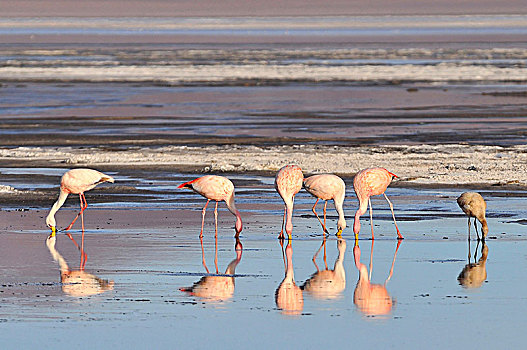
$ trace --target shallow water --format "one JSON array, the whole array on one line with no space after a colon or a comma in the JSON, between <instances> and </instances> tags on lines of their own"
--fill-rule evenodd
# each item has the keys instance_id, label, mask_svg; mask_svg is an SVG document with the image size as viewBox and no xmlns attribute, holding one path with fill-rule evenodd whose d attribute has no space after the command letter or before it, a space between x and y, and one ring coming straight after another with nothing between
<instances>
[{"instance_id":1,"label":"shallow water","mask_svg":"<svg viewBox=\"0 0 527 350\"><path fill-rule=\"evenodd\" d=\"M74 289L93 290L93 282L61 283L59 265L54 261L44 241L47 235L42 218L46 208L37 206L19 215L22 223L37 227L4 229L0 237L0 263L3 272L0 313L2 339L14 346L33 346L42 341L55 341L58 349L93 342L92 335L97 331L96 346L205 346L212 341L237 348L245 347L256 339L265 339L265 347L292 342L301 346L345 346L351 343L363 346L444 348L483 344L487 346L518 346L521 342L525 299L518 293L526 276L523 256L524 226L514 222L527 215L521 199L524 193L482 192L488 203L490 233L487 242L487 277L479 288L465 288L458 283L458 276L468 262L467 222L454 200L463 189L431 189L421 190L390 187L387 193L395 205L399 226L406 239L399 246L391 278L384 289L397 245L395 232L387 204L381 198L373 201L376 238L373 248L371 281L385 294L381 302L366 304L354 300L359 273L354 261L354 239L349 227L340 242L333 236L328 237L324 248L319 252L314 265L312 258L323 243L320 225L310 211L314 199L303 192L296 199L291 266L296 286L301 287L318 270L333 269L341 246L345 281L326 281L322 286L337 286L336 290L326 291L321 287L314 292L298 289L292 303L275 297L278 288L285 288L284 249L276 238L281 224L282 201L272 189L272 176L237 175L232 177L237 187L237 203L244 216L244 230L240 238L243 248L235 270L225 270L237 257L232 227L232 217L220 204L218 242L213 241L213 217L209 208L202 247L198 237L203 199L189 192L175 190L173 195L160 196L151 201L111 202L91 205L86 212L86 250L89 255L86 272L108 282L95 282L99 294L77 296ZM150 181L173 187L194 175L174 174L167 176L137 172L122 176L123 183L140 185ZM73 271L79 266L79 255L67 237L59 233L56 249ZM372 246L367 215L363 215L359 245L361 264L369 265ZM191 286L206 276L217 276L221 286L202 288L197 296L179 290ZM77 198L72 198L57 216L59 225L74 216ZM11 169L10 174L56 175L48 169ZM345 207L349 225L357 203L349 192ZM482 244L470 243L471 263L482 256ZM483 331L481 325L498 322L505 330L498 333ZM139 218L156 214L163 218L154 227ZM333 233L336 217L330 203L328 226ZM31 338L19 339L28 325L33 329ZM105 198L111 198L112 185L104 186ZM139 336L138 330L147 330L148 336ZM475 321L473 327L467 327L468 319ZM98 193L87 193L88 201ZM80 235L78 230L72 232L77 239ZM123 335L116 340L115 331ZM253 345L263 349L263 343Z\"/></svg>"}]
</instances>

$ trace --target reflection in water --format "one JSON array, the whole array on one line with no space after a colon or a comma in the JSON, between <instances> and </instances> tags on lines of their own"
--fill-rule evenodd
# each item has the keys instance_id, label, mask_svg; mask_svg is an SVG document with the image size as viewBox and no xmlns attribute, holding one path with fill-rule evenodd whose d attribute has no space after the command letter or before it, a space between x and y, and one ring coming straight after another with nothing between
<instances>
[{"instance_id":1,"label":"reflection in water","mask_svg":"<svg viewBox=\"0 0 527 350\"><path fill-rule=\"evenodd\" d=\"M358 240L356 240L353 252L354 255L355 265L359 271L359 279L356 286L354 294L354 303L363 314L368 315L386 315L390 313L393 307L394 301L386 289L386 285L393 275L394 265L398 250L401 243L399 239L397 245L394 255L389 275L383 284L373 284L370 282L372 269L374 240L372 242L370 257L370 268L368 273L368 267L360 262L360 249L358 245Z\"/></svg>"},{"instance_id":2,"label":"reflection in water","mask_svg":"<svg viewBox=\"0 0 527 350\"><path fill-rule=\"evenodd\" d=\"M77 270L70 270L65 260L55 247L56 241L56 236L51 235L46 239L46 244L54 260L58 263L60 267L62 288L63 292L71 296L80 297L94 295L102 293L106 291L113 290L114 285L113 281L104 280L94 275L88 273L84 271L84 268Z\"/></svg>"},{"instance_id":3,"label":"reflection in water","mask_svg":"<svg viewBox=\"0 0 527 350\"><path fill-rule=\"evenodd\" d=\"M203 301L212 302L220 302L231 298L233 295L235 287L235 277L234 279L235 270L240 261L241 261L243 248L239 238L236 238L235 248L236 256L228 265L223 275L218 275L217 258L217 240L216 238L215 251L215 257L216 275L208 276L203 277L191 287L181 288L180 290L189 294L203 299ZM202 257L202 261L207 273L210 273L205 263L204 254ZM204 252L202 242L202 255Z\"/></svg>"},{"instance_id":4,"label":"reflection in water","mask_svg":"<svg viewBox=\"0 0 527 350\"><path fill-rule=\"evenodd\" d=\"M474 253L474 263L469 262L471 258L470 253L470 240L469 242L469 248L468 263L463 269L459 275L458 280L461 285L466 288L480 288L487 277L486 262L488 257L488 253L489 249L485 242L486 241L482 241L481 256L476 263L477 256L477 252L479 245L479 240Z\"/></svg>"},{"instance_id":5,"label":"reflection in water","mask_svg":"<svg viewBox=\"0 0 527 350\"><path fill-rule=\"evenodd\" d=\"M326 260L326 238L324 237L322 245L314 256L313 261L317 270L304 284L302 287L308 294L318 299L333 299L341 297L346 286L346 282L344 264L344 257L346 249L346 241L342 238L338 238L337 241L338 256L334 264L334 269L329 271ZM325 269L320 271L316 263L316 257L323 247Z\"/></svg>"},{"instance_id":6,"label":"reflection in water","mask_svg":"<svg viewBox=\"0 0 527 350\"><path fill-rule=\"evenodd\" d=\"M299 315L303 309L304 301L301 288L297 286L294 280L294 275L292 257L293 255L292 242L289 238L285 251L285 259L284 263L285 267L285 276L275 292L275 301L278 308L286 315ZM280 243L282 247L282 254L284 255L283 240L281 238Z\"/></svg>"}]
</instances>

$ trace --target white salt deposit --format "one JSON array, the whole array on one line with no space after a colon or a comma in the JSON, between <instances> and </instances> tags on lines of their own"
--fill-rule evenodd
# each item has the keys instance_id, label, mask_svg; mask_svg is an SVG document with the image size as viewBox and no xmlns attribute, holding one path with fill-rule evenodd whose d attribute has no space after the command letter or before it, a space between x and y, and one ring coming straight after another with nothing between
<instances>
[{"instance_id":1,"label":"white salt deposit","mask_svg":"<svg viewBox=\"0 0 527 350\"><path fill-rule=\"evenodd\" d=\"M155 169L155 165L171 165L175 171L181 169L196 168L206 172L233 172L264 171L275 172L284 165L290 163L298 164L306 173L322 173L327 172L351 175L364 168L376 166L385 167L399 176L401 180L411 183L422 184L517 184L527 186L527 146L513 146L509 147L461 145L409 145L365 147L344 147L303 145L262 147L250 146L208 146L196 147L174 146L117 151L101 150L97 148L87 149L77 149L66 147L35 148L27 147L11 149L0 149L0 159L9 160L24 160L47 161L61 166L65 163L71 167L91 166L95 167L103 165L107 168L111 165L128 165L147 166Z\"/></svg>"}]
</instances>

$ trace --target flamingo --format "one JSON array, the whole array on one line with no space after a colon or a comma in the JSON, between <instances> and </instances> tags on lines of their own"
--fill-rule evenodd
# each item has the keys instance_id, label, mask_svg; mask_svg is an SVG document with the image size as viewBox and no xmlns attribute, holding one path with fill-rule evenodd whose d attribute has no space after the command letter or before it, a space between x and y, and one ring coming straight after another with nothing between
<instances>
[{"instance_id":1,"label":"flamingo","mask_svg":"<svg viewBox=\"0 0 527 350\"><path fill-rule=\"evenodd\" d=\"M459 206L468 217L468 222L469 238L470 240L470 218L474 216L474 225L478 239L480 239L477 229L476 222L476 218L482 225L481 229L483 238L484 241L488 233L488 227L487 222L485 217L486 207L486 202L480 194L476 192L466 192L457 197L457 202Z\"/></svg>"},{"instance_id":2,"label":"flamingo","mask_svg":"<svg viewBox=\"0 0 527 350\"><path fill-rule=\"evenodd\" d=\"M206 208L211 199L216 201L214 213L215 217L215 235L217 238L217 229L218 231L217 220L218 215L217 210L219 201L225 201L228 209L232 214L236 216L235 230L237 238L243 227L241 217L239 212L236 208L234 198L234 186L232 182L225 177L216 175L206 175L182 184L177 187L180 188L188 188L208 199L202 210L202 221L200 234L199 238L203 237L203 231Z\"/></svg>"},{"instance_id":3,"label":"flamingo","mask_svg":"<svg viewBox=\"0 0 527 350\"><path fill-rule=\"evenodd\" d=\"M325 222L326 224L326 215L327 201L331 199L334 201L335 208L339 216L337 224L337 231L336 235L340 236L342 232L346 227L346 222L343 210L343 204L345 196L345 182L339 177L332 174L317 174L304 179L303 184L304 188L312 195L317 198L312 210L323 227L323 231L327 233ZM324 210L323 208L324 220L323 224L315 209L317 204L320 199L324 200Z\"/></svg>"},{"instance_id":4,"label":"flamingo","mask_svg":"<svg viewBox=\"0 0 527 350\"><path fill-rule=\"evenodd\" d=\"M55 214L62 206L66 200L69 194L78 194L80 199L80 211L67 228L62 231L69 231L79 216L81 216L82 228L82 238L80 247L69 233L66 233L68 236L81 251L81 270L86 262L86 255L83 248L84 240L84 227L83 212L88 206L84 193L85 192L90 190L100 183L107 182L114 183L114 178L96 170L85 168L79 168L67 171L61 178L59 197L52 207L46 219L46 224L52 231L50 236L54 237L56 233L56 227Z\"/></svg>"},{"instance_id":5,"label":"flamingo","mask_svg":"<svg viewBox=\"0 0 527 350\"><path fill-rule=\"evenodd\" d=\"M400 233L396 222L392 204L386 195L385 191L392 180L396 175L383 168L370 168L359 171L355 176L353 186L360 203L359 209L356 211L354 221L354 232L356 240L360 231L360 216L366 212L368 203L370 210L370 222L372 233L372 239L374 239L374 235L372 217L372 209L370 197L373 195L378 195L383 194L389 204L399 240L404 238Z\"/></svg>"},{"instance_id":6,"label":"flamingo","mask_svg":"<svg viewBox=\"0 0 527 350\"><path fill-rule=\"evenodd\" d=\"M301 168L296 165L286 165L279 170L275 178L275 188L283 200L285 205L284 210L284 214L281 231L278 237L284 239L284 222L286 232L291 240L292 228L293 230L292 219L293 208L295 195L301 190L303 182L303 174Z\"/></svg>"}]
</instances>

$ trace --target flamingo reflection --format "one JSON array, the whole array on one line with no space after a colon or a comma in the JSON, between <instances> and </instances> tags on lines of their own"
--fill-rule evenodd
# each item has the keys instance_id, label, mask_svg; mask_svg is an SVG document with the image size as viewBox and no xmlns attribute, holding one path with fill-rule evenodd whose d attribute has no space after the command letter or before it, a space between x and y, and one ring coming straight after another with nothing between
<instances>
[{"instance_id":1,"label":"flamingo reflection","mask_svg":"<svg viewBox=\"0 0 527 350\"><path fill-rule=\"evenodd\" d=\"M356 286L354 294L354 303L362 313L369 316L382 315L386 315L390 313L393 307L394 301L387 291L386 286L393 274L395 261L401 240L398 240L397 246L394 255L389 275L383 284L372 284L371 279L374 239L372 243L370 255L370 269L360 262L360 256L361 252L358 244L358 240L356 240L354 250L353 250L355 265L359 271L359 279Z\"/></svg>"},{"instance_id":2,"label":"flamingo reflection","mask_svg":"<svg viewBox=\"0 0 527 350\"><path fill-rule=\"evenodd\" d=\"M469 243L469 248L468 263L463 269L459 275L458 280L461 285L466 288L478 288L482 286L487 277L486 264L489 249L485 242L486 241L482 241L481 256L476 263L477 256L477 252L479 245L479 240L476 247L474 255L474 261L475 262L471 263L470 248L470 240Z\"/></svg>"},{"instance_id":3,"label":"flamingo reflection","mask_svg":"<svg viewBox=\"0 0 527 350\"><path fill-rule=\"evenodd\" d=\"M65 294L75 297L82 297L100 294L113 289L115 283L112 281L105 280L84 271L84 267L78 270L71 270L62 255L55 249L56 239L55 235L50 235L46 240L46 245L54 260L58 263L60 268L62 289Z\"/></svg>"},{"instance_id":4,"label":"flamingo reflection","mask_svg":"<svg viewBox=\"0 0 527 350\"><path fill-rule=\"evenodd\" d=\"M215 257L216 275L211 275L203 277L191 287L181 288L180 290L209 302L220 302L229 299L233 296L235 287L235 277L234 279L235 270L240 261L241 261L243 248L239 238L236 238L235 248L236 256L228 265L223 275L220 275L218 271L217 260L217 240L216 238L215 251ZM204 254L202 257L202 262L208 274L209 271L205 263ZM202 240L202 254L204 253Z\"/></svg>"},{"instance_id":5,"label":"flamingo reflection","mask_svg":"<svg viewBox=\"0 0 527 350\"><path fill-rule=\"evenodd\" d=\"M284 315L298 315L302 312L304 303L303 294L301 288L297 286L294 280L293 262L292 261L293 252L291 239L289 239L285 251L285 276L275 292L275 300L277 307L281 310ZM282 253L284 256L283 238L280 242L282 249Z\"/></svg>"},{"instance_id":6,"label":"flamingo reflection","mask_svg":"<svg viewBox=\"0 0 527 350\"><path fill-rule=\"evenodd\" d=\"M346 249L346 241L342 238L337 239L338 256L334 264L333 270L329 270L326 261L326 240L324 236L321 246L313 258L313 262L317 270L304 284L301 288L307 292L308 294L317 299L333 299L341 297L346 286L346 282L344 264L344 257ZM316 257L323 247L324 254L324 261L325 269L321 271L316 263Z\"/></svg>"}]
</instances>

